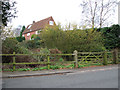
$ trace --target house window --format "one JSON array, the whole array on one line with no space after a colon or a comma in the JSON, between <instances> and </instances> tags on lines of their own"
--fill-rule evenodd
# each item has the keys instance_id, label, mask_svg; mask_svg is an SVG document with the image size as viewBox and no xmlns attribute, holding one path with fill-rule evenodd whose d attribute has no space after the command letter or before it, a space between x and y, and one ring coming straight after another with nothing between
<instances>
[{"instance_id":1,"label":"house window","mask_svg":"<svg viewBox=\"0 0 120 90\"><path fill-rule=\"evenodd\" d=\"M38 31L36 31L36 34L38 34Z\"/></svg>"},{"instance_id":2,"label":"house window","mask_svg":"<svg viewBox=\"0 0 120 90\"><path fill-rule=\"evenodd\" d=\"M31 33L27 33L27 36L31 35L29 34Z\"/></svg>"},{"instance_id":3,"label":"house window","mask_svg":"<svg viewBox=\"0 0 120 90\"><path fill-rule=\"evenodd\" d=\"M39 30L34 33L39 34L40 34L41 30Z\"/></svg>"},{"instance_id":4,"label":"house window","mask_svg":"<svg viewBox=\"0 0 120 90\"><path fill-rule=\"evenodd\" d=\"M49 25L53 25L54 24L53 21L49 21Z\"/></svg>"}]
</instances>

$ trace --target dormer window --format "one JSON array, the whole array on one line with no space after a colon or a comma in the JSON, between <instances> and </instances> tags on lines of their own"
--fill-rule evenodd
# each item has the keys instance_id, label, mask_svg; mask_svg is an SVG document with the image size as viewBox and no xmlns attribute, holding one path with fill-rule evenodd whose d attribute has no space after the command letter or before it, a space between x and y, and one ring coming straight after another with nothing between
<instances>
[{"instance_id":1,"label":"dormer window","mask_svg":"<svg viewBox=\"0 0 120 90\"><path fill-rule=\"evenodd\" d=\"M49 21L49 25L53 25L54 24L53 21Z\"/></svg>"}]
</instances>

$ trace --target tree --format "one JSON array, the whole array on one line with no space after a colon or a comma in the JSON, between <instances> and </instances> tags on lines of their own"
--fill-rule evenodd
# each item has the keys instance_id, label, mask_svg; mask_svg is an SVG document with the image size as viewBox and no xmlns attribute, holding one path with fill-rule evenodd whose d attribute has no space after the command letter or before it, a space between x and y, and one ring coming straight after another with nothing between
<instances>
[{"instance_id":1,"label":"tree","mask_svg":"<svg viewBox=\"0 0 120 90\"><path fill-rule=\"evenodd\" d=\"M0 37L3 41L4 40L8 37L14 37L14 32L12 30L12 26L7 27L3 27L3 25L1 28Z\"/></svg>"},{"instance_id":2,"label":"tree","mask_svg":"<svg viewBox=\"0 0 120 90\"><path fill-rule=\"evenodd\" d=\"M20 32L20 36L16 37L16 38L19 42L23 42L21 41L25 40L25 37L22 36L23 31L24 33L25 27L26 26L22 26L22 30Z\"/></svg>"},{"instance_id":3,"label":"tree","mask_svg":"<svg viewBox=\"0 0 120 90\"><path fill-rule=\"evenodd\" d=\"M15 6L15 4L18 4L16 2L11 0L12 1L7 0L9 1L3 1L5 0L1 1L2 3L1 7L2 5L2 22L4 26L7 26L8 22L10 22L12 19L13 18L17 17L15 15L17 12Z\"/></svg>"},{"instance_id":4,"label":"tree","mask_svg":"<svg viewBox=\"0 0 120 90\"><path fill-rule=\"evenodd\" d=\"M120 48L120 26L118 25L113 25L110 27L105 27L101 29L100 29L104 36L105 47L110 50L116 48Z\"/></svg>"},{"instance_id":5,"label":"tree","mask_svg":"<svg viewBox=\"0 0 120 90\"><path fill-rule=\"evenodd\" d=\"M20 33L20 37L22 37L22 33L24 32L25 28L25 26L23 26L21 32Z\"/></svg>"},{"instance_id":6,"label":"tree","mask_svg":"<svg viewBox=\"0 0 120 90\"><path fill-rule=\"evenodd\" d=\"M83 17L84 15L83 21L87 23L87 24L91 24L89 25L93 27L91 28L98 27L102 27L106 25L106 24L110 24L112 20L110 20L110 23L108 19L114 14L116 5L117 5L117 1L115 0L84 0L81 4L82 9L83 7L82 11Z\"/></svg>"}]
</instances>

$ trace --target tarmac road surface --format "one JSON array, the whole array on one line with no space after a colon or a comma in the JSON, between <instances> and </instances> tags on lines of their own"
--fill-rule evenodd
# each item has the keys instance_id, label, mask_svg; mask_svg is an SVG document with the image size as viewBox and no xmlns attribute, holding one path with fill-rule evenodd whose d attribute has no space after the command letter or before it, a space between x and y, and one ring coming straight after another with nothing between
<instances>
[{"instance_id":1,"label":"tarmac road surface","mask_svg":"<svg viewBox=\"0 0 120 90\"><path fill-rule=\"evenodd\" d=\"M76 70L76 72L63 74L56 75L40 76L25 77L13 78L7 78L3 79L3 88L118 88L118 67L114 66L112 67L107 67L95 69L95 68L88 70L90 69L85 69L81 71L80 69Z\"/></svg>"}]
</instances>

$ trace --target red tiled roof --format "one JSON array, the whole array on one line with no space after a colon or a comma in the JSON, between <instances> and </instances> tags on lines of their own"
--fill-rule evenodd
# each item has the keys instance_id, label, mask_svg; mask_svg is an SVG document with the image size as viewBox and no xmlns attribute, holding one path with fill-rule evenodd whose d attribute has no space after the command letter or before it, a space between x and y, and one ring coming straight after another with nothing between
<instances>
[{"instance_id":1,"label":"red tiled roof","mask_svg":"<svg viewBox=\"0 0 120 90\"><path fill-rule=\"evenodd\" d=\"M47 18L34 23L27 26L28 27L24 30L23 34L30 32L35 31L45 28L45 26L49 24L49 21L54 21L52 17L53 16ZM30 25L32 27L28 28ZM56 26L55 22L54 23ZM30 30L31 30L32 31L30 31Z\"/></svg>"}]
</instances>

